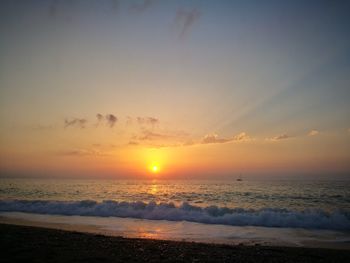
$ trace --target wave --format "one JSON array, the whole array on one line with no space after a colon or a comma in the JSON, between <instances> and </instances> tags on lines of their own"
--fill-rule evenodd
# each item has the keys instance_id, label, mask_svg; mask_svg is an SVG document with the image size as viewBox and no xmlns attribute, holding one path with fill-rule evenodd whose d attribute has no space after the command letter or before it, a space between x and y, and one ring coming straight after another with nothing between
<instances>
[{"instance_id":1,"label":"wave","mask_svg":"<svg viewBox=\"0 0 350 263\"><path fill-rule=\"evenodd\" d=\"M186 221L210 224L219 224L237 226L252 226L275 227L342 230L350 230L350 211L338 211L328 212L318 209L299 211L285 209L271 208L265 208L257 210L251 209L210 206L204 208L184 203L180 206L176 206L172 203L167 203L121 202L109 200L98 202L90 200L76 201L15 200L0 200L0 211L5 212L22 212L59 215L73 215L86 216L136 218L141 219L181 221Z\"/></svg>"}]
</instances>

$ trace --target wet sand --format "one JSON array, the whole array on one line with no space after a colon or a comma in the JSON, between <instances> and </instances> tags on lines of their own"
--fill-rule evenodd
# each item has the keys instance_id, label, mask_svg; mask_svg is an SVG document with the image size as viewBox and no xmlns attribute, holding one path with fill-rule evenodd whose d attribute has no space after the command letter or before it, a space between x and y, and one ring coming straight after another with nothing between
<instances>
[{"instance_id":1,"label":"wet sand","mask_svg":"<svg viewBox=\"0 0 350 263\"><path fill-rule=\"evenodd\" d=\"M75 216L47 215L12 212L0 212L0 223L7 224L49 228L54 229L104 235L109 236L121 236L127 238L142 238L162 240L185 241L189 242L210 243L233 245L253 245L287 247L304 247L338 249L346 249L350 251L350 232L344 232L324 230L315 230L284 228L276 228L256 227L250 226L244 227L210 224L204 224L184 221L178 222L163 220L149 220L130 218L106 217Z\"/></svg>"},{"instance_id":2,"label":"wet sand","mask_svg":"<svg viewBox=\"0 0 350 263\"><path fill-rule=\"evenodd\" d=\"M28 226L22 226L6 224L0 224L0 245L2 249L1 262L8 262L350 262L350 250L319 249L311 248L281 247L255 246L208 244L189 242L169 241L115 237L84 233Z\"/></svg>"}]
</instances>

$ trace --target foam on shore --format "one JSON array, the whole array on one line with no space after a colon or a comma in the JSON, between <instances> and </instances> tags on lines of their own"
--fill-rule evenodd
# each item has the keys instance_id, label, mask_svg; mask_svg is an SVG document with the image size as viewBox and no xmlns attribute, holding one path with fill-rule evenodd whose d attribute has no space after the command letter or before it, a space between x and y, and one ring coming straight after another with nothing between
<instances>
[{"instance_id":1,"label":"foam on shore","mask_svg":"<svg viewBox=\"0 0 350 263\"><path fill-rule=\"evenodd\" d=\"M152 202L148 203L140 202L120 202L108 200L102 202L98 202L89 200L79 201L53 201L31 200L0 200L0 211L7 212L21 212L56 215L71 215L105 217L113 217L132 218L156 220L183 221L195 222L207 224L218 224L236 226L251 226L296 228L317 229L342 230L350 230L350 214L346 211L339 211L327 212L320 209L316 209L300 211L284 209L269 208L265 208L257 210L250 209L209 206L204 208L184 203L180 206L176 206L172 203L158 203Z\"/></svg>"}]
</instances>

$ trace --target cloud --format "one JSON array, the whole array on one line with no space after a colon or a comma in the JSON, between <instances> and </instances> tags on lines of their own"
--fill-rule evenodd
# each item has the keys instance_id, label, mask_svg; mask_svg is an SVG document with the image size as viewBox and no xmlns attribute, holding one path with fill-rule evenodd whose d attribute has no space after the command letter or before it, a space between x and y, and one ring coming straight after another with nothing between
<instances>
[{"instance_id":1,"label":"cloud","mask_svg":"<svg viewBox=\"0 0 350 263\"><path fill-rule=\"evenodd\" d=\"M319 131L317 130L311 130L308 134L308 136L315 136L319 134Z\"/></svg>"},{"instance_id":2,"label":"cloud","mask_svg":"<svg viewBox=\"0 0 350 263\"><path fill-rule=\"evenodd\" d=\"M137 117L136 119L138 124L143 125L151 125L153 127L158 124L159 124L159 119L152 117Z\"/></svg>"},{"instance_id":3,"label":"cloud","mask_svg":"<svg viewBox=\"0 0 350 263\"><path fill-rule=\"evenodd\" d=\"M179 130L160 130L148 129L144 128L139 131L139 134L132 136L130 141L129 141L128 145L143 145L149 147L155 148L166 147L176 147L184 145L184 142L186 142L190 139L188 138L189 134L183 131Z\"/></svg>"},{"instance_id":4,"label":"cloud","mask_svg":"<svg viewBox=\"0 0 350 263\"><path fill-rule=\"evenodd\" d=\"M134 124L132 123L136 123L141 126L142 130L148 127L156 128L155 127L160 124L160 120L154 117L139 117L133 118L127 115L126 120L126 125L128 126ZM118 117L111 113L104 115L100 113L96 113L96 118L97 122L93 126L97 127L101 125L110 126L108 127L113 128L118 121ZM71 119L65 119L64 123L65 127L75 126L76 127L85 128L88 121L87 119L78 118L75 118Z\"/></svg>"},{"instance_id":5,"label":"cloud","mask_svg":"<svg viewBox=\"0 0 350 263\"><path fill-rule=\"evenodd\" d=\"M157 0L143 0L143 1L136 3L131 4L129 10L134 12L141 13L148 9L152 6L153 6L156 1Z\"/></svg>"},{"instance_id":6,"label":"cloud","mask_svg":"<svg viewBox=\"0 0 350 263\"><path fill-rule=\"evenodd\" d=\"M276 136L271 138L267 138L267 140L273 141L277 141L291 138L292 137L286 134L280 134L282 135L278 135Z\"/></svg>"},{"instance_id":7,"label":"cloud","mask_svg":"<svg viewBox=\"0 0 350 263\"><path fill-rule=\"evenodd\" d=\"M147 130L143 130L145 131L142 131L142 135L136 138L139 140L144 141L148 141L164 139L168 139L172 137L174 137L173 136L169 134L158 133L151 131Z\"/></svg>"},{"instance_id":8,"label":"cloud","mask_svg":"<svg viewBox=\"0 0 350 263\"><path fill-rule=\"evenodd\" d=\"M188 32L195 22L196 21L198 20L200 16L200 12L195 8L191 10L186 10L181 8L181 9L178 10L175 17L175 23L179 28L180 31L179 36L181 38L185 37Z\"/></svg>"},{"instance_id":9,"label":"cloud","mask_svg":"<svg viewBox=\"0 0 350 263\"><path fill-rule=\"evenodd\" d=\"M192 146L204 144L213 144L233 142L247 142L253 140L247 133L243 132L231 137L227 138L221 138L215 133L205 135L202 139L198 140L194 140L193 138L189 138L189 134L185 132L181 131L163 132L155 132L152 130L146 130L146 129L142 131L141 135L132 137L128 144L131 145L138 145L142 144L147 146L160 148L161 147L169 147Z\"/></svg>"},{"instance_id":10,"label":"cloud","mask_svg":"<svg viewBox=\"0 0 350 263\"><path fill-rule=\"evenodd\" d=\"M103 124L104 116L102 114L98 113L96 114L97 122L95 126L98 127L102 122Z\"/></svg>"},{"instance_id":11,"label":"cloud","mask_svg":"<svg viewBox=\"0 0 350 263\"><path fill-rule=\"evenodd\" d=\"M86 127L86 123L89 122L85 119L75 118L71 120L65 119L64 126L65 128L70 127L75 127L84 128Z\"/></svg>"},{"instance_id":12,"label":"cloud","mask_svg":"<svg viewBox=\"0 0 350 263\"><path fill-rule=\"evenodd\" d=\"M130 140L128 143L129 146L136 146L141 145L145 147L154 148L163 148L178 147L184 145L180 143L161 143L157 141L151 141L141 142L134 140Z\"/></svg>"},{"instance_id":13,"label":"cloud","mask_svg":"<svg viewBox=\"0 0 350 263\"><path fill-rule=\"evenodd\" d=\"M107 125L112 128L115 124L117 121L118 120L116 116L112 114L108 114L105 116L106 122L107 120Z\"/></svg>"},{"instance_id":14,"label":"cloud","mask_svg":"<svg viewBox=\"0 0 350 263\"><path fill-rule=\"evenodd\" d=\"M101 156L106 156L110 155L108 153L93 149L71 149L73 150L69 150L56 152L56 155L63 156L75 156L79 157L92 156L100 157Z\"/></svg>"},{"instance_id":15,"label":"cloud","mask_svg":"<svg viewBox=\"0 0 350 263\"><path fill-rule=\"evenodd\" d=\"M140 116L135 118L128 116L126 118L126 125L128 126L133 124L134 123L135 123L142 126L146 126L148 125L153 127L159 124L160 122L160 120L154 117L140 117Z\"/></svg>"},{"instance_id":16,"label":"cloud","mask_svg":"<svg viewBox=\"0 0 350 263\"><path fill-rule=\"evenodd\" d=\"M99 122L103 121L104 118L102 114L98 113L96 116L96 117L98 121Z\"/></svg>"},{"instance_id":17,"label":"cloud","mask_svg":"<svg viewBox=\"0 0 350 263\"><path fill-rule=\"evenodd\" d=\"M163 143L159 144L153 143L152 144L148 144L147 146L153 148L171 148L178 147L182 146L182 144L174 143Z\"/></svg>"},{"instance_id":18,"label":"cloud","mask_svg":"<svg viewBox=\"0 0 350 263\"><path fill-rule=\"evenodd\" d=\"M209 134L205 135L201 142L202 144L217 143L237 142L249 141L253 139L247 134L248 133L242 132L230 138L219 138L217 134Z\"/></svg>"},{"instance_id":19,"label":"cloud","mask_svg":"<svg viewBox=\"0 0 350 263\"><path fill-rule=\"evenodd\" d=\"M232 138L234 139L232 140L237 141L249 141L253 139L250 136L244 132L242 132L240 133Z\"/></svg>"},{"instance_id":20,"label":"cloud","mask_svg":"<svg viewBox=\"0 0 350 263\"><path fill-rule=\"evenodd\" d=\"M202 140L202 144L221 143L223 143L231 141L233 139L229 139L219 138L217 134L207 134L207 136L206 134Z\"/></svg>"},{"instance_id":21,"label":"cloud","mask_svg":"<svg viewBox=\"0 0 350 263\"><path fill-rule=\"evenodd\" d=\"M114 127L115 123L119 120L118 119L115 115L111 114L107 114L106 116L101 115L103 114L98 113L96 114L97 122L96 127L97 127L105 122L107 126L111 127L110 128Z\"/></svg>"}]
</instances>

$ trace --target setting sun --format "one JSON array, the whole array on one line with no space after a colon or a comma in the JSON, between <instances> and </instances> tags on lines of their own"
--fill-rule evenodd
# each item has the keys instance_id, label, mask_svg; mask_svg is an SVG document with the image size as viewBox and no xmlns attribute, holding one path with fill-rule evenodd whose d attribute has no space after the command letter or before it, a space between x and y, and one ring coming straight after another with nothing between
<instances>
[{"instance_id":1,"label":"setting sun","mask_svg":"<svg viewBox=\"0 0 350 263\"><path fill-rule=\"evenodd\" d=\"M152 170L153 172L157 172L158 170L158 166L154 165L152 168Z\"/></svg>"}]
</instances>

